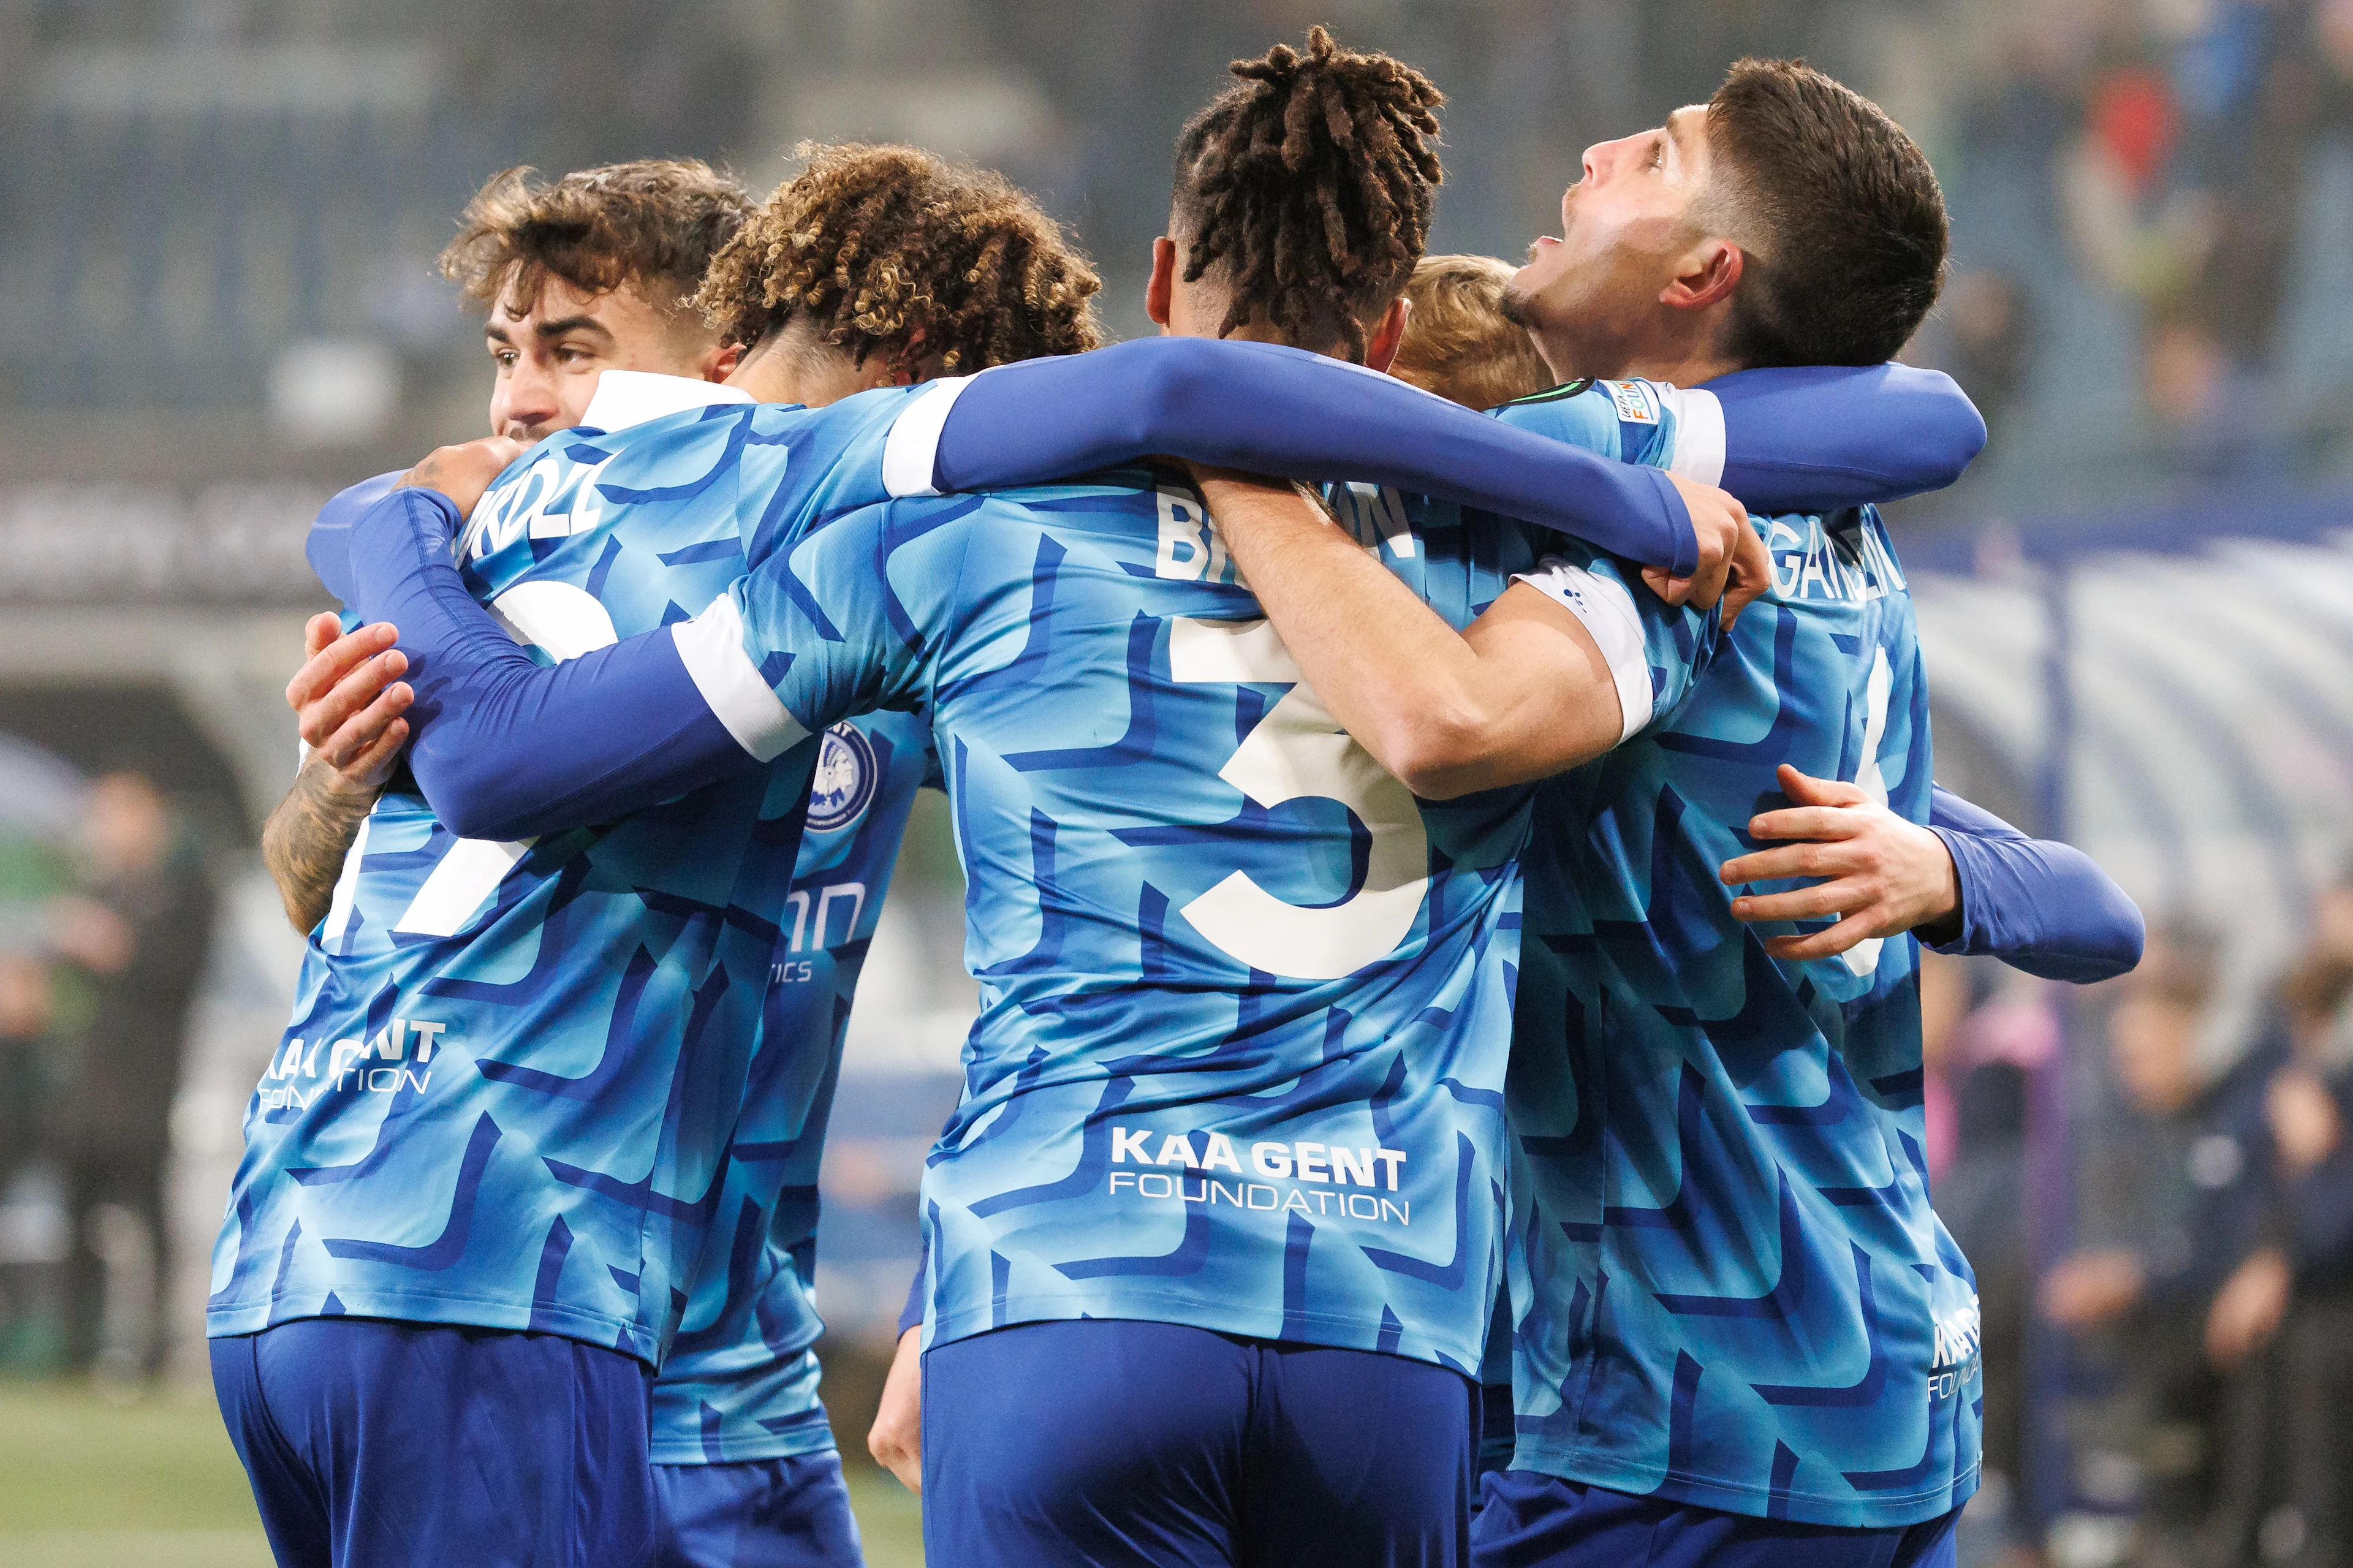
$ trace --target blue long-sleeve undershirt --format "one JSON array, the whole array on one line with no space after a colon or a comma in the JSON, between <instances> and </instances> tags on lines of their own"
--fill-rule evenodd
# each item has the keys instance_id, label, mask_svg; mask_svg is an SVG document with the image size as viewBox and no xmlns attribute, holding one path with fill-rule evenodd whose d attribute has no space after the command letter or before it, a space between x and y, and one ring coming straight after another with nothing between
<instances>
[{"instance_id":1,"label":"blue long-sleeve undershirt","mask_svg":"<svg viewBox=\"0 0 2353 1568\"><path fill-rule=\"evenodd\" d=\"M1345 477L1405 485L1570 531L1648 563L1687 571L1694 556L1688 513L1663 473L1612 461L1452 405L1390 378L1321 356L1265 344L1167 337L988 372L964 384L947 410L929 461L934 489L1028 484L1156 451L1302 478ZM432 492L404 489L362 509L376 480L331 504L311 546L321 574L364 616L398 625L417 693L410 767L446 823L463 835L512 839L611 818L752 763L707 708L668 633L628 640L551 669L535 665L466 595L445 550L455 510ZM1834 501L1884 498L1926 487L1966 463L1982 439L1982 424L1959 391L1935 374L1874 366L1862 371L1753 372L1725 379L1725 467L1753 477L1758 507L1803 507L1806 483L1831 485ZM1880 403L1894 412L1883 463L1866 461L1856 427L1877 428ZM342 549L350 581L339 584L333 531L356 515Z\"/></svg>"},{"instance_id":2,"label":"blue long-sleeve undershirt","mask_svg":"<svg viewBox=\"0 0 2353 1568\"><path fill-rule=\"evenodd\" d=\"M2036 976L2077 984L2105 980L2132 970L2140 960L2145 926L2138 908L2088 856L2066 844L2032 838L1998 816L1940 786L1934 787L1929 827L1943 840L1954 861L1960 890L1961 933L1954 942L1930 946L1944 953L1994 956Z\"/></svg>"}]
</instances>

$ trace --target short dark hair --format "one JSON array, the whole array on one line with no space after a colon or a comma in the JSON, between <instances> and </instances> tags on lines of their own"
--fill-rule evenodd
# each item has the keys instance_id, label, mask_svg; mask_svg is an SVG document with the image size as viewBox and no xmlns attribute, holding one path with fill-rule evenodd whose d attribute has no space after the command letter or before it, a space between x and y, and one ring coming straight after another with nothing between
<instances>
[{"instance_id":1,"label":"short dark hair","mask_svg":"<svg viewBox=\"0 0 2353 1568\"><path fill-rule=\"evenodd\" d=\"M1193 282L1221 260L1227 267L1229 304L1218 335L1262 321L1295 345L1313 348L1341 342L1359 362L1366 350L1363 322L1398 296L1423 251L1441 166L1433 148L1443 96L1420 72L1387 54L1341 49L1324 27L1311 30L1305 53L1280 44L1260 59L1233 62L1229 69L1242 83L1225 91L1187 123L1177 142L1174 206L1190 238L1182 277Z\"/></svg>"},{"instance_id":2,"label":"short dark hair","mask_svg":"<svg viewBox=\"0 0 2353 1568\"><path fill-rule=\"evenodd\" d=\"M698 160L638 160L575 172L551 183L534 183L528 167L509 168L488 180L461 214L459 232L438 258L440 269L476 308L491 309L512 278L518 301L528 310L551 274L593 296L629 284L660 310L678 310L696 293L712 258L753 212L753 202L739 182Z\"/></svg>"},{"instance_id":3,"label":"short dark hair","mask_svg":"<svg viewBox=\"0 0 2353 1568\"><path fill-rule=\"evenodd\" d=\"M827 343L848 352L860 365L878 352L892 365L936 356L946 372L973 371L1017 360L1089 350L1101 341L1092 300L1101 283L1086 259L1035 200L995 173L953 163L910 145L804 145L795 150L806 167L770 198L713 260L697 301L726 341L753 344L797 316L811 320Z\"/></svg>"},{"instance_id":4,"label":"short dark hair","mask_svg":"<svg viewBox=\"0 0 2353 1568\"><path fill-rule=\"evenodd\" d=\"M1872 364L1894 356L1936 301L1947 248L1947 216L1934 173L1916 143L1875 104L1801 61L1744 58L1734 65L1706 106L1706 134L1719 167L1731 174L1712 218L1755 240L1732 304L1730 355L1743 365Z\"/></svg>"}]
</instances>

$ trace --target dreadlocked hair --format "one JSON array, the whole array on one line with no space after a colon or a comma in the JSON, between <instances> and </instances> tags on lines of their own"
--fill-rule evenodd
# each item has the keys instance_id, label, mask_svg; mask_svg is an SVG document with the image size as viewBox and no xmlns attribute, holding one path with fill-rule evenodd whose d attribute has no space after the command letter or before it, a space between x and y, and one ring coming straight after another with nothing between
<instances>
[{"instance_id":1,"label":"dreadlocked hair","mask_svg":"<svg viewBox=\"0 0 2353 1568\"><path fill-rule=\"evenodd\" d=\"M806 163L714 258L697 301L724 340L752 344L799 317L816 324L824 342L848 352L859 365L879 352L894 369L936 359L944 373L966 372L1033 357L1088 351L1102 340L1091 299L1102 286L1090 264L1036 203L997 174L954 163L908 145L802 145L795 153Z\"/></svg>"},{"instance_id":2,"label":"dreadlocked hair","mask_svg":"<svg viewBox=\"0 0 2353 1568\"><path fill-rule=\"evenodd\" d=\"M1218 335L1262 321L1300 347L1342 342L1359 363L1366 353L1364 321L1397 298L1423 251L1441 166L1433 147L1443 95L1420 72L1386 54L1343 50L1320 25L1309 32L1305 54L1280 44L1261 59L1234 62L1229 68L1240 80L1189 121L1178 138L1175 208L1190 238L1182 277L1190 283L1223 262L1231 299Z\"/></svg>"}]
</instances>

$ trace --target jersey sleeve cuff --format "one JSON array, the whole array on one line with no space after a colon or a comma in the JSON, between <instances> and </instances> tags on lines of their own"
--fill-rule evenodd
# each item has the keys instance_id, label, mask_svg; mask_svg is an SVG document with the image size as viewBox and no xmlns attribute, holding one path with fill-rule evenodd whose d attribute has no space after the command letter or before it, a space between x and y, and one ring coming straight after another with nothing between
<instances>
[{"instance_id":1,"label":"jersey sleeve cuff","mask_svg":"<svg viewBox=\"0 0 2353 1568\"><path fill-rule=\"evenodd\" d=\"M1659 388L1674 412L1673 450L1666 470L1679 478L1711 486L1721 486L1726 459L1726 434L1723 406L1715 394L1703 388L1683 388L1662 385Z\"/></svg>"},{"instance_id":2,"label":"jersey sleeve cuff","mask_svg":"<svg viewBox=\"0 0 2353 1568\"><path fill-rule=\"evenodd\" d=\"M1650 723L1652 707L1651 682L1641 618L1628 589L1615 579L1557 556L1547 556L1533 573L1517 574L1514 580L1526 584L1564 606L1579 619L1599 647L1613 679L1621 709L1620 744Z\"/></svg>"},{"instance_id":3,"label":"jersey sleeve cuff","mask_svg":"<svg viewBox=\"0 0 2353 1568\"><path fill-rule=\"evenodd\" d=\"M942 493L934 485L938 448L946 419L972 375L937 378L897 416L886 436L881 465L885 489L892 498L932 497Z\"/></svg>"},{"instance_id":4,"label":"jersey sleeve cuff","mask_svg":"<svg viewBox=\"0 0 2353 1568\"><path fill-rule=\"evenodd\" d=\"M775 694L744 649L742 616L731 595L721 595L702 615L676 625L671 630L677 652L689 676L714 716L744 751L762 763L771 761L808 734Z\"/></svg>"}]
</instances>

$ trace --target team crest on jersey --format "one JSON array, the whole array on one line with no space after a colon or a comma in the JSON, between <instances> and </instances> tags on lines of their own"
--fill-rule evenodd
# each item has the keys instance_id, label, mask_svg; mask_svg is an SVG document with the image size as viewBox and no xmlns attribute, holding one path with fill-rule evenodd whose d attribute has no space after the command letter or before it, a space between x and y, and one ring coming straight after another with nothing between
<instances>
[{"instance_id":1,"label":"team crest on jersey","mask_svg":"<svg viewBox=\"0 0 2353 1568\"><path fill-rule=\"evenodd\" d=\"M808 832L834 833L854 822L870 806L878 787L880 771L871 743L866 735L848 722L834 725L825 732L812 782L807 823Z\"/></svg>"},{"instance_id":2,"label":"team crest on jersey","mask_svg":"<svg viewBox=\"0 0 2353 1568\"><path fill-rule=\"evenodd\" d=\"M1598 384L1609 391L1619 419L1622 422L1653 425L1659 422L1659 412L1650 389L1639 384L1626 381L1606 380Z\"/></svg>"}]
</instances>

